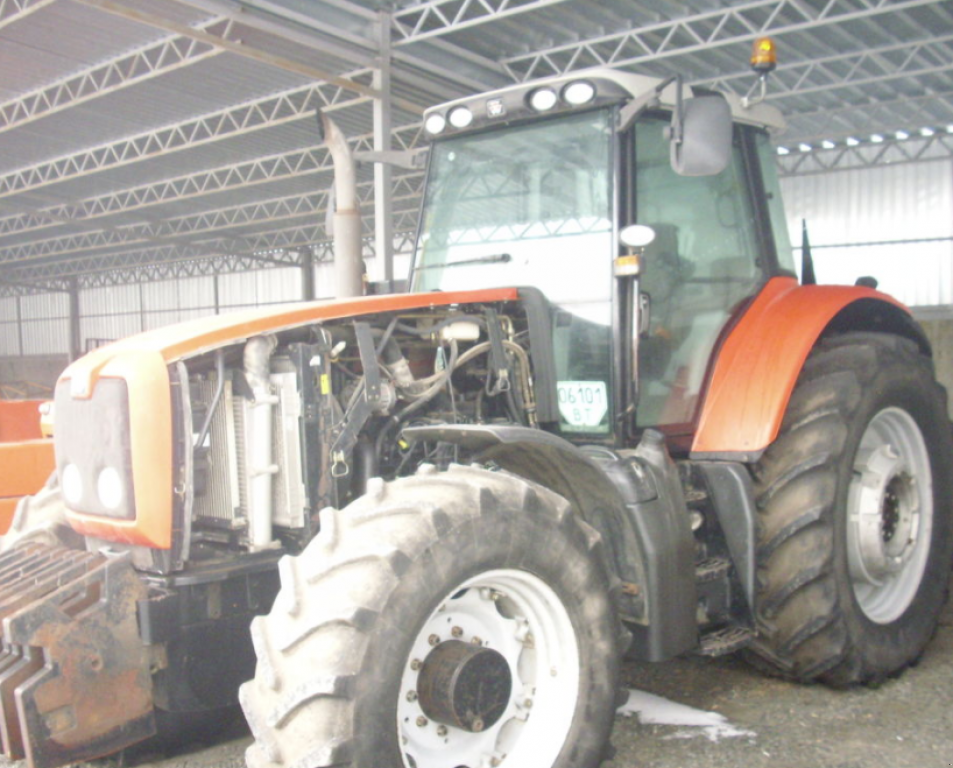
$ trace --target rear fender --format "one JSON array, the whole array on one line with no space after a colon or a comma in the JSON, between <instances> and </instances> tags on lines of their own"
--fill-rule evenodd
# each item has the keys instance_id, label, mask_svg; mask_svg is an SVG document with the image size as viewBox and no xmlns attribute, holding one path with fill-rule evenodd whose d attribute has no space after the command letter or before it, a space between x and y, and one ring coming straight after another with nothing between
<instances>
[{"instance_id":1,"label":"rear fender","mask_svg":"<svg viewBox=\"0 0 953 768\"><path fill-rule=\"evenodd\" d=\"M792 278L775 278L764 287L723 343L717 355L692 446L692 459L721 459L745 462L755 461L777 435L792 391L806 359L819 338L827 332L876 331L902 335L915 341L926 354L930 352L928 341L905 307L891 297L868 288L849 286L801 286Z\"/></svg>"}]
</instances>

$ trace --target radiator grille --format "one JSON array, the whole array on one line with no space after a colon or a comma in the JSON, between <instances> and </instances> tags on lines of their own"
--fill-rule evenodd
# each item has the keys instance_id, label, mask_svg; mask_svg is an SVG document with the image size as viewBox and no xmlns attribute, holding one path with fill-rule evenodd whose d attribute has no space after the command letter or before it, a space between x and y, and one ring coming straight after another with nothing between
<instances>
[{"instance_id":1,"label":"radiator grille","mask_svg":"<svg viewBox=\"0 0 953 768\"><path fill-rule=\"evenodd\" d=\"M244 440L236 440L236 435L243 434L235 411L240 410L243 400L233 396L231 376L227 374L221 401L213 417L209 434L209 476L205 493L195 497L193 509L196 518L233 524L244 519L246 506L241 489L238 468L245 465L239 462L238 454L243 452ZM192 391L198 404L206 408L210 407L217 383L213 380L193 382Z\"/></svg>"}]
</instances>

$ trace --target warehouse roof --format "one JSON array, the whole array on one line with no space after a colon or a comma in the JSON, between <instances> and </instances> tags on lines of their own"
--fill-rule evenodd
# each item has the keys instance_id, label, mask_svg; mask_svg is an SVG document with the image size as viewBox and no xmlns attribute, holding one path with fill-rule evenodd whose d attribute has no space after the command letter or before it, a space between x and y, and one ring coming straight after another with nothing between
<instances>
[{"instance_id":1,"label":"warehouse roof","mask_svg":"<svg viewBox=\"0 0 953 768\"><path fill-rule=\"evenodd\" d=\"M777 140L792 161L825 152L829 161L883 162L949 155L953 129L953 3L949 0L688 0L435 0L389 3L355 0L0 0L0 292L62 289L70 277L90 285L302 261L303 255L327 258L326 208L331 172L314 120L316 106L331 112L357 150L370 150L390 122L394 149L421 146L420 116L427 105L535 78L605 66L660 77L678 73L691 83L745 94L755 81L747 64L752 41L766 33L776 38L781 62L770 80L766 99L787 114L789 130ZM407 247L414 226L423 174L417 169L394 170L391 199L396 248ZM361 169L361 200L373 210L374 173L368 164Z\"/></svg>"}]
</instances>

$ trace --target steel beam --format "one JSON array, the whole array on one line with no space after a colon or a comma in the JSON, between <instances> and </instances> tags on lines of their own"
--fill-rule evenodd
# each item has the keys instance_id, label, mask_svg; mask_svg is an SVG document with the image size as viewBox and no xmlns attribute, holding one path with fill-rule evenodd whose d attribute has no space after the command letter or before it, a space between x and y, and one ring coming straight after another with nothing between
<instances>
[{"instance_id":1,"label":"steel beam","mask_svg":"<svg viewBox=\"0 0 953 768\"><path fill-rule=\"evenodd\" d=\"M266 222L271 224L303 217L322 217L327 211L328 191L315 191L237 205L175 217L157 222L149 221L0 247L0 264L19 266L28 261L60 259L86 253L99 254L149 243L189 241L200 235L223 235L241 237L240 230ZM383 194L389 201L398 202L408 201L415 206L420 197L423 173L405 174L390 183L389 192ZM358 186L362 205L377 200L376 184L365 183Z\"/></svg>"},{"instance_id":2,"label":"steel beam","mask_svg":"<svg viewBox=\"0 0 953 768\"><path fill-rule=\"evenodd\" d=\"M119 232L119 239L113 239L115 231L102 232L103 241L91 246L85 241L67 243L72 248L53 253L49 244L31 257L33 264L27 264L28 258L8 262L3 272L11 279L30 280L76 274L88 269L95 271L199 257L203 255L232 253L253 254L260 260L273 258L269 251L293 250L330 240L324 228L327 193L314 193L219 210L210 221L204 213L170 222L174 235L166 235L167 243L147 245L155 239L142 237L142 231L132 227L129 232ZM394 229L414 231L417 219L422 173L396 178L392 198L399 205L395 213ZM360 204L367 205L373 198L373 183L364 183L358 187ZM364 220L363 229L366 236L372 235L376 229L373 220ZM292 265L299 263L285 254L280 263ZM234 231L223 231L222 223L233 222ZM304 218L307 224L294 224L294 220ZM261 230L261 225L271 225L266 231ZM254 227L250 232L240 230Z\"/></svg>"},{"instance_id":3,"label":"steel beam","mask_svg":"<svg viewBox=\"0 0 953 768\"><path fill-rule=\"evenodd\" d=\"M209 59L222 53L222 49L193 39L174 35L158 42L149 44L45 85L0 104L0 133L24 126L39 119L117 92L134 85ZM232 21L220 18L204 23L200 29L210 35L227 39L233 27Z\"/></svg>"},{"instance_id":4,"label":"steel beam","mask_svg":"<svg viewBox=\"0 0 953 768\"><path fill-rule=\"evenodd\" d=\"M749 42L765 34L779 35L790 32L803 31L932 4L936 0L829 0L816 6L797 0L749 0L723 8L687 15L680 18L557 45L530 53L505 57L501 62L515 81L522 82L534 78L598 66L624 67L697 52L707 51L742 42Z\"/></svg>"},{"instance_id":5,"label":"steel beam","mask_svg":"<svg viewBox=\"0 0 953 768\"><path fill-rule=\"evenodd\" d=\"M368 97L354 97L342 88L322 83L296 88L197 117L171 124L105 144L15 170L0 177L0 199L47 187L67 180L81 178L110 169L126 166L150 158L190 149L222 139L241 136L307 118L311 119L316 108L329 112L368 102Z\"/></svg>"},{"instance_id":6,"label":"steel beam","mask_svg":"<svg viewBox=\"0 0 953 768\"><path fill-rule=\"evenodd\" d=\"M69 358L70 362L77 360L82 354L80 321L81 315L80 309L79 286L76 276L68 278L69 320L68 319L69 328Z\"/></svg>"},{"instance_id":7,"label":"steel beam","mask_svg":"<svg viewBox=\"0 0 953 768\"><path fill-rule=\"evenodd\" d=\"M57 0L0 0L0 29L26 17L31 14L41 9L54 3Z\"/></svg>"},{"instance_id":8,"label":"steel beam","mask_svg":"<svg viewBox=\"0 0 953 768\"><path fill-rule=\"evenodd\" d=\"M103 228L106 220L174 202L199 199L207 195L244 189L267 183L313 174L330 173L334 168L324 147L314 147L263 157L184 175L85 199L69 204L48 207L32 212L0 218L0 240L59 227L66 221L73 227ZM392 139L403 149L413 149L421 139L420 126L416 124L395 130ZM373 136L368 134L349 139L354 152L372 151Z\"/></svg>"},{"instance_id":9,"label":"steel beam","mask_svg":"<svg viewBox=\"0 0 953 768\"><path fill-rule=\"evenodd\" d=\"M857 50L780 65L771 76L767 96L767 100L777 100L792 96L798 96L908 77L913 78L953 69L953 63L947 62L947 43L953 42L953 34ZM721 90L734 90L733 85L740 82L745 92L752 81L752 74L749 68L713 79L701 78L696 81Z\"/></svg>"},{"instance_id":10,"label":"steel beam","mask_svg":"<svg viewBox=\"0 0 953 768\"><path fill-rule=\"evenodd\" d=\"M938 66L934 63L947 57L947 43L953 42L953 35L941 35L873 47L866 47L827 56L815 56L808 59L782 64L771 74L767 99L778 99L863 84L880 80L891 80L900 77L916 77L922 74L950 69L953 65ZM709 87L720 90L734 90L735 83L740 83L742 91L747 91L752 81L751 70L747 68L715 78L697 78L694 83L704 83Z\"/></svg>"},{"instance_id":11,"label":"steel beam","mask_svg":"<svg viewBox=\"0 0 953 768\"><path fill-rule=\"evenodd\" d=\"M876 126L877 132L888 133L903 130L914 133L921 128L944 128L948 121L922 116L926 107L941 104L949 114L953 115L953 90L941 91L932 91L923 95L853 104L839 108L796 113L790 121L788 133L778 139L778 143L783 144L787 141L797 143L843 138L856 134L867 135L872 132L871 126Z\"/></svg>"},{"instance_id":12,"label":"steel beam","mask_svg":"<svg viewBox=\"0 0 953 768\"><path fill-rule=\"evenodd\" d=\"M83 271L76 274L79 286L83 288L115 286L163 280L236 273L279 267L300 266L295 263L286 263L276 259L267 260L251 255L227 252L217 253L209 247L201 251L180 254L180 259L137 265L119 266L104 264L100 271ZM44 282L39 279L34 283L28 282L13 284L0 282L0 298L4 297L66 290L64 282ZM333 255L333 245L331 241L323 241L308 249L315 262L331 261ZM408 254L414 245L414 231L395 233L394 253ZM373 238L365 238L363 245L365 258L374 258ZM295 259L302 249L295 250Z\"/></svg>"},{"instance_id":13,"label":"steel beam","mask_svg":"<svg viewBox=\"0 0 953 768\"><path fill-rule=\"evenodd\" d=\"M74 1L120 17L129 20L172 32L176 34L220 47L233 54L316 81L325 82L358 95L370 98L380 97L380 93L350 78L253 47L244 43L217 38L188 26L153 13L145 12L124 3L113 0L74 0ZM404 108L412 112L422 112L420 106L412 102L401 100L395 100Z\"/></svg>"},{"instance_id":14,"label":"steel beam","mask_svg":"<svg viewBox=\"0 0 953 768\"><path fill-rule=\"evenodd\" d=\"M841 146L828 150L815 150L807 152L794 152L778 157L779 174L783 177L798 176L842 170L936 160L947 160L953 156L953 135L946 133L937 133L929 137L920 137L903 140L885 140L880 143L865 143L854 146Z\"/></svg>"},{"instance_id":15,"label":"steel beam","mask_svg":"<svg viewBox=\"0 0 953 768\"><path fill-rule=\"evenodd\" d=\"M374 150L380 152L391 150L392 114L390 94L391 83L390 16L385 10L379 13L379 65L374 74L373 84L384 96L374 101L373 118ZM377 255L383 260L383 279L389 283L393 280L393 228L391 195L392 185L392 167L386 163L376 162L374 166L374 189L375 237Z\"/></svg>"},{"instance_id":16,"label":"steel beam","mask_svg":"<svg viewBox=\"0 0 953 768\"><path fill-rule=\"evenodd\" d=\"M393 46L401 46L445 35L503 18L508 18L561 3L566 0L461 0L431 0L411 5L393 12L392 23L395 38Z\"/></svg>"}]
</instances>

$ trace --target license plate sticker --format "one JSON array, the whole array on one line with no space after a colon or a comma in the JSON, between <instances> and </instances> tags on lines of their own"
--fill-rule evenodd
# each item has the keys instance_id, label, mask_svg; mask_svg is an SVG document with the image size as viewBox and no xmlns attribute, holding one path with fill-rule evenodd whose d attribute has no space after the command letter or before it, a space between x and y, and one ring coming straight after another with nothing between
<instances>
[{"instance_id":1,"label":"license plate sticker","mask_svg":"<svg viewBox=\"0 0 953 768\"><path fill-rule=\"evenodd\" d=\"M604 381L560 381L557 385L559 410L564 422L564 429L571 431L592 431L601 424L608 410L607 389Z\"/></svg>"}]
</instances>

